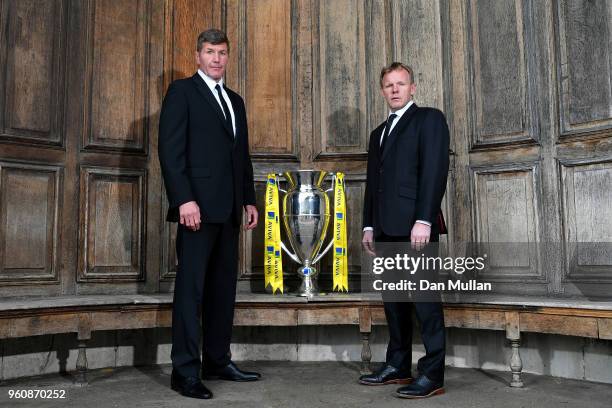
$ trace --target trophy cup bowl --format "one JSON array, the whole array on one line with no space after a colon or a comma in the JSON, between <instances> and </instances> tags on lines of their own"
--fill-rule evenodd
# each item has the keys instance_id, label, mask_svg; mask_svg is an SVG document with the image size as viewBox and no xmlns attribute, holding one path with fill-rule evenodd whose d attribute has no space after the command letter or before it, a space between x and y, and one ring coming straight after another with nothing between
<instances>
[{"instance_id":1,"label":"trophy cup bowl","mask_svg":"<svg viewBox=\"0 0 612 408\"><path fill-rule=\"evenodd\" d=\"M318 272L312 265L318 262L332 246L332 239L323 252L321 251L330 221L330 200L326 192L333 191L333 187L324 191L321 186L328 173L324 171L304 170L298 171L290 171L283 173L288 183L287 191L281 189L285 194L283 200L283 218L285 229L294 253L290 252L285 245L281 242L282 249L295 261L302 265L298 270L298 274L303 281L298 291L298 296L310 297L319 294L316 278Z\"/></svg>"}]
</instances>

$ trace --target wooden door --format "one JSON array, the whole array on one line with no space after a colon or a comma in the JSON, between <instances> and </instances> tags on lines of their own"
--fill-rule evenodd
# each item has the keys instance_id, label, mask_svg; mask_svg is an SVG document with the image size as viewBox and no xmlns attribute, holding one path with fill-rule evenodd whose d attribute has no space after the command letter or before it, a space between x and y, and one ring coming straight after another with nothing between
<instances>
[{"instance_id":1,"label":"wooden door","mask_svg":"<svg viewBox=\"0 0 612 408\"><path fill-rule=\"evenodd\" d=\"M612 183L611 113L612 109L610 58L611 2L566 0L553 1L509 0L490 1L455 0L448 2L448 27L450 70L449 90L451 94L452 130L456 153L453 202L456 242L481 242L530 243L533 250L505 251L482 276L493 282L500 292L524 295L565 296L608 296L612 287L612 220L610 216Z\"/></svg>"},{"instance_id":2,"label":"wooden door","mask_svg":"<svg viewBox=\"0 0 612 408\"><path fill-rule=\"evenodd\" d=\"M451 232L447 239L451 253L458 255L461 242L553 242L560 251L542 249L505 259L485 273L505 293L554 296L607 294L612 286L611 254L575 245L581 242L611 242L610 186L612 182L610 63L610 6L608 1L553 0L434 0L140 0L127 2L108 0L0 0L0 295L148 292L171 291L175 273L174 228L162 220L167 207L156 154L159 107L169 81L192 74L196 68L193 56L197 34L211 25L227 30L231 44L227 83L246 99L260 213L267 172L306 168L345 172L347 176L349 259L353 289L359 280L362 203L369 132L385 119L386 107L379 93L378 72L393 59L408 63L415 69L418 104L443 108L451 126L452 161L444 207ZM240 290L263 291L263 223L254 232L241 235ZM330 290L330 258L322 260L322 289ZM289 277L297 266L286 261Z\"/></svg>"}]
</instances>

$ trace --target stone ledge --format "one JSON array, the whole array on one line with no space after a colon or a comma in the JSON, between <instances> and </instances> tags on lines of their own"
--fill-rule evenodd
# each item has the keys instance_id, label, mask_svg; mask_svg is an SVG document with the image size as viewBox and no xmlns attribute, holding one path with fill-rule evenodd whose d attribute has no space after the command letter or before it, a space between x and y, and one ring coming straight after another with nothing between
<instances>
[{"instance_id":1,"label":"stone ledge","mask_svg":"<svg viewBox=\"0 0 612 408\"><path fill-rule=\"evenodd\" d=\"M172 293L161 294L107 295L84 295L49 297L25 297L5 298L0 301L0 313L6 311L29 310L55 308L130 305L163 305L172 303ZM514 308L563 308L567 309L612 311L612 301L598 301L579 299L557 299L538 297L498 296L463 296L458 299L445 298L445 303L450 306L458 304L463 305L486 306L506 306ZM355 293L349 294L334 293L310 298L301 297L290 294L279 295L239 293L236 299L237 303L299 304L330 302L373 302L378 303L382 301L380 295Z\"/></svg>"}]
</instances>

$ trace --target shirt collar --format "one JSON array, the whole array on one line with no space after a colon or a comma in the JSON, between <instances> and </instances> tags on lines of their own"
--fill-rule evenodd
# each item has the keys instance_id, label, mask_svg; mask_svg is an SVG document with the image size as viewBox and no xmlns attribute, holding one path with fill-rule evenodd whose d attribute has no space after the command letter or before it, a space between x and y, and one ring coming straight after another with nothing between
<instances>
[{"instance_id":1,"label":"shirt collar","mask_svg":"<svg viewBox=\"0 0 612 408\"><path fill-rule=\"evenodd\" d=\"M388 117L389 116L392 114L393 114L397 115L396 120L399 120L402 116L414 103L413 99L412 101L411 99L404 107L394 112L389 111Z\"/></svg>"},{"instance_id":2,"label":"shirt collar","mask_svg":"<svg viewBox=\"0 0 612 408\"><path fill-rule=\"evenodd\" d=\"M223 90L224 83L223 82L223 78L221 78L218 82L211 78L207 75L200 69L197 71L200 76L205 82L210 89L214 93L216 84L219 84Z\"/></svg>"}]
</instances>

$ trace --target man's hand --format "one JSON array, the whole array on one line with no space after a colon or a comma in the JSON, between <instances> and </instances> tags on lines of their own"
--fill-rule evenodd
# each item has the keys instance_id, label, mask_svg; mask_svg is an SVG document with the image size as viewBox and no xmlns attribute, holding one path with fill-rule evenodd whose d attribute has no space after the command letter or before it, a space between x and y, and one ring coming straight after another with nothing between
<instances>
[{"instance_id":1,"label":"man's hand","mask_svg":"<svg viewBox=\"0 0 612 408\"><path fill-rule=\"evenodd\" d=\"M200 229L201 219L199 207L195 201L190 201L179 206L180 223L193 231L196 231Z\"/></svg>"},{"instance_id":2,"label":"man's hand","mask_svg":"<svg viewBox=\"0 0 612 408\"><path fill-rule=\"evenodd\" d=\"M245 229L248 230L254 229L257 225L258 221L258 213L257 208L253 205L246 205L245 207L247 218L247 225L245 225Z\"/></svg>"},{"instance_id":3,"label":"man's hand","mask_svg":"<svg viewBox=\"0 0 612 408\"><path fill-rule=\"evenodd\" d=\"M362 244L364 248L370 255L375 256L374 247L373 231L371 230L367 230L363 232Z\"/></svg>"},{"instance_id":4,"label":"man's hand","mask_svg":"<svg viewBox=\"0 0 612 408\"><path fill-rule=\"evenodd\" d=\"M411 246L413 250L419 251L425 247L429 242L431 231L431 227L425 224L417 222L414 225L411 231Z\"/></svg>"}]
</instances>

